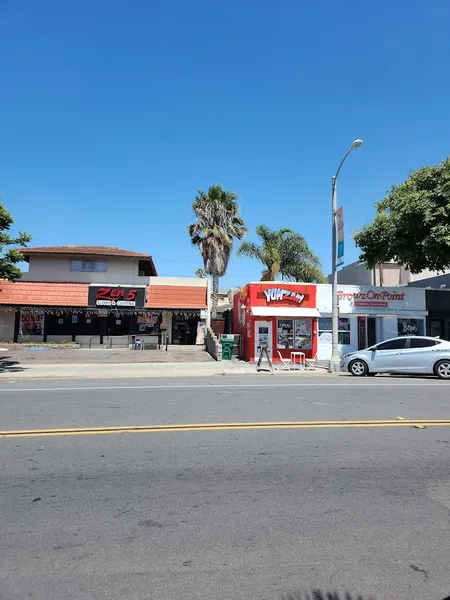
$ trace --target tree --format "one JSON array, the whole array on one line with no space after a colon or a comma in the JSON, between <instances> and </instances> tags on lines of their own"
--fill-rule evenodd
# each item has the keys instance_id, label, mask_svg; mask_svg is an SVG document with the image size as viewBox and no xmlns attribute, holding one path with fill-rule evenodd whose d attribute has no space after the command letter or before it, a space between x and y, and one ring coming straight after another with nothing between
<instances>
[{"instance_id":1,"label":"tree","mask_svg":"<svg viewBox=\"0 0 450 600\"><path fill-rule=\"evenodd\" d=\"M387 196L377 204L377 215L371 224L366 226L353 237L362 252L359 259L373 269L377 264L393 260L405 266L413 273L418 273L424 270L443 271L450 266L450 158L437 165L425 167L413 172L404 183L392 187Z\"/></svg>"},{"instance_id":2,"label":"tree","mask_svg":"<svg viewBox=\"0 0 450 600\"><path fill-rule=\"evenodd\" d=\"M203 259L205 272L212 276L213 285L211 314L215 317L217 310L219 287L219 278L225 274L233 247L234 239L241 240L248 230L240 214L237 202L238 197L235 193L225 190L219 185L212 185L207 192L199 190L192 205L195 215L195 222L188 227L188 231L192 244L198 247Z\"/></svg>"},{"instance_id":3,"label":"tree","mask_svg":"<svg viewBox=\"0 0 450 600\"><path fill-rule=\"evenodd\" d=\"M23 246L32 240L29 234L20 232L16 237L12 237L8 232L14 222L12 216L7 210L4 205L0 201L0 279L3 280L15 281L21 278L21 270L15 265L24 260L23 255L16 249L11 248L5 250L5 247L18 245Z\"/></svg>"},{"instance_id":4,"label":"tree","mask_svg":"<svg viewBox=\"0 0 450 600\"><path fill-rule=\"evenodd\" d=\"M262 272L261 281L274 281L280 273L286 280L305 282L324 282L325 278L322 273L320 259L310 250L304 237L288 228L273 230L263 224L256 228L256 232L262 243L243 242L237 251L237 255L255 258L261 262L266 268Z\"/></svg>"},{"instance_id":5,"label":"tree","mask_svg":"<svg viewBox=\"0 0 450 600\"><path fill-rule=\"evenodd\" d=\"M281 263L280 270L284 278L289 281L308 283L327 283L327 279L323 276L321 261L312 251L309 247L305 239L301 234L294 233L282 241L281 248Z\"/></svg>"},{"instance_id":6,"label":"tree","mask_svg":"<svg viewBox=\"0 0 450 600\"><path fill-rule=\"evenodd\" d=\"M286 236L295 232L288 228L278 230L273 230L263 224L256 227L256 235L261 239L261 244L250 242L243 242L239 247L237 251L237 256L243 256L257 259L266 267L263 271L261 277L261 281L274 281L279 273L281 265L281 245Z\"/></svg>"},{"instance_id":7,"label":"tree","mask_svg":"<svg viewBox=\"0 0 450 600\"><path fill-rule=\"evenodd\" d=\"M206 270L202 268L198 268L195 272L196 276L203 279L204 278L207 276Z\"/></svg>"}]
</instances>

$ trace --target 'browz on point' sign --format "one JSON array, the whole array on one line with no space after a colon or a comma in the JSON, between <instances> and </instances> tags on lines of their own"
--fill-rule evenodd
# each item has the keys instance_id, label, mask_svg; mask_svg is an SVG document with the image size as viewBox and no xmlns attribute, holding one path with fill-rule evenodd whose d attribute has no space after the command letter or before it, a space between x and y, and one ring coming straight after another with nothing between
<instances>
[{"instance_id":1,"label":"'browz on point' sign","mask_svg":"<svg viewBox=\"0 0 450 600\"><path fill-rule=\"evenodd\" d=\"M291 301L298 304L302 303L305 297L305 294L300 294L290 290L279 288L273 288L264 290L264 294L268 303L275 301L281 301L286 300Z\"/></svg>"},{"instance_id":2,"label":"'browz on point' sign","mask_svg":"<svg viewBox=\"0 0 450 600\"><path fill-rule=\"evenodd\" d=\"M145 300L145 287L122 287L100 286L89 286L88 302L89 306L104 307L140 308L144 306Z\"/></svg>"}]
</instances>

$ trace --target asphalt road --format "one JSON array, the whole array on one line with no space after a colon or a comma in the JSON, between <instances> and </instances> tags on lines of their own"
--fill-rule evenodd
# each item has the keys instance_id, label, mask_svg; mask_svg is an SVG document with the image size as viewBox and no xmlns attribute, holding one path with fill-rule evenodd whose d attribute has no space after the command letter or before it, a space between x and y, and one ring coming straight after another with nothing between
<instances>
[{"instance_id":1,"label":"asphalt road","mask_svg":"<svg viewBox=\"0 0 450 600\"><path fill-rule=\"evenodd\" d=\"M428 426L424 429L397 426L308 429L268 429L95 434L0 438L0 499L2 526L0 540L0 598L46 600L105 599L211 600L276 599L291 591L315 588L349 590L383 599L442 599L450 593L450 426ZM428 379L378 378L360 380L317 376L292 382L248 377L230 378L121 381L5 382L0 386L0 426L2 430L84 427L285 421L339 421L385 419L450 419L450 388L448 383Z\"/></svg>"}]
</instances>

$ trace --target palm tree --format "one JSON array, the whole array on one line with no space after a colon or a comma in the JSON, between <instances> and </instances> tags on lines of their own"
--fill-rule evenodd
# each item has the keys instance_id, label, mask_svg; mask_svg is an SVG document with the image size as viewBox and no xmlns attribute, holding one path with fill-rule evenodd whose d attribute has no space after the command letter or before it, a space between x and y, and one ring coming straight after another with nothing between
<instances>
[{"instance_id":1,"label":"palm tree","mask_svg":"<svg viewBox=\"0 0 450 600\"><path fill-rule=\"evenodd\" d=\"M321 269L321 263L317 256L310 250L304 237L288 228L273 230L266 226L261 225L256 228L256 232L262 243L259 245L253 242L243 242L238 249L237 255L255 258L261 262L267 268L262 271L261 281L274 281L280 273L285 280L309 283L322 283L326 282Z\"/></svg>"},{"instance_id":2,"label":"palm tree","mask_svg":"<svg viewBox=\"0 0 450 600\"><path fill-rule=\"evenodd\" d=\"M306 283L327 283L327 279L323 276L321 261L312 251L309 247L305 239L301 234L295 233L282 241L280 250L281 258L280 270L285 280Z\"/></svg>"},{"instance_id":3,"label":"palm tree","mask_svg":"<svg viewBox=\"0 0 450 600\"><path fill-rule=\"evenodd\" d=\"M213 285L211 315L216 317L219 288L219 278L225 274L233 246L234 238L241 240L248 230L240 214L237 202L238 197L235 193L225 190L219 185L212 185L206 193L200 189L192 205L195 215L195 222L188 227L188 231L192 244L198 247L202 256L206 273L212 276Z\"/></svg>"},{"instance_id":4,"label":"palm tree","mask_svg":"<svg viewBox=\"0 0 450 600\"><path fill-rule=\"evenodd\" d=\"M204 278L207 276L205 269L201 268L197 268L195 272L196 276L203 279Z\"/></svg>"},{"instance_id":5,"label":"palm tree","mask_svg":"<svg viewBox=\"0 0 450 600\"><path fill-rule=\"evenodd\" d=\"M263 271L261 277L261 281L274 281L280 271L282 259L281 254L281 249L283 241L290 235L295 234L292 230L288 228L278 230L273 230L264 225L259 225L256 229L256 235L261 239L261 244L250 242L243 242L239 247L237 251L237 256L243 256L257 259L266 267Z\"/></svg>"}]
</instances>

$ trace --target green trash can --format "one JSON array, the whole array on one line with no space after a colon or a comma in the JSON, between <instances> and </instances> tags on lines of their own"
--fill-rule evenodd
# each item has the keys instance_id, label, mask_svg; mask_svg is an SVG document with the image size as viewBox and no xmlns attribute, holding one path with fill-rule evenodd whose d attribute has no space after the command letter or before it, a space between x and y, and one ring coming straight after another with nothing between
<instances>
[{"instance_id":1,"label":"green trash can","mask_svg":"<svg viewBox=\"0 0 450 600\"><path fill-rule=\"evenodd\" d=\"M222 360L232 360L233 340L231 339L221 339L220 341L222 348Z\"/></svg>"}]
</instances>

